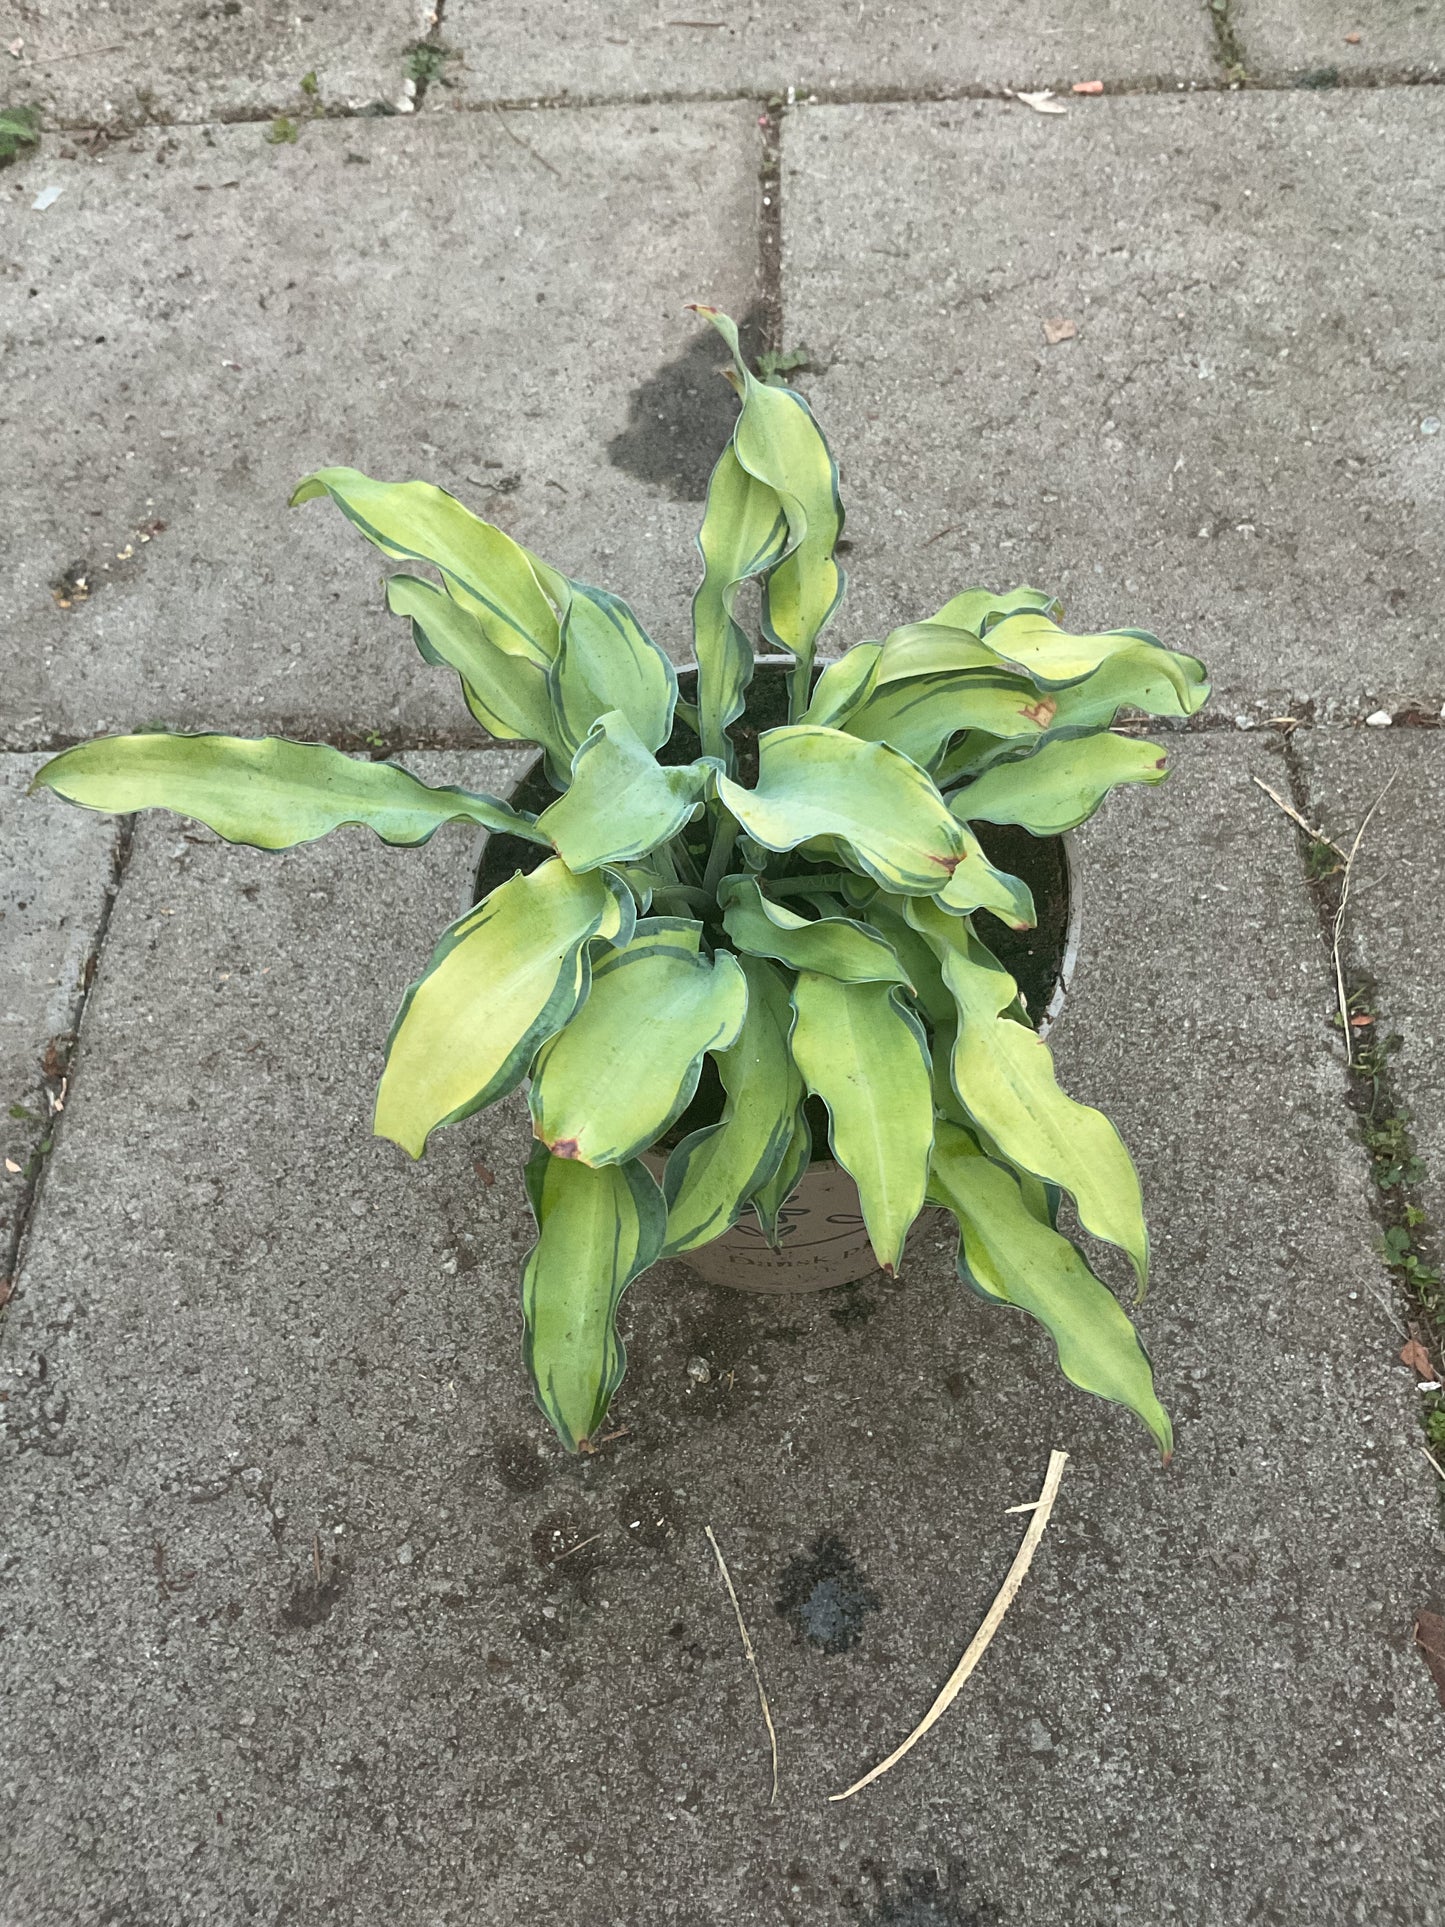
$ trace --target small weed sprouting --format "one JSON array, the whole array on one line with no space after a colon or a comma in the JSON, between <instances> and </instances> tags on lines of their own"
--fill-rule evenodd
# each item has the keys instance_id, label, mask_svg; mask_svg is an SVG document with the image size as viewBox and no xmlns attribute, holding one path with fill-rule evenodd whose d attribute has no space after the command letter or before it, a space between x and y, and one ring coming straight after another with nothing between
<instances>
[{"instance_id":1,"label":"small weed sprouting","mask_svg":"<svg viewBox=\"0 0 1445 1927\"><path fill-rule=\"evenodd\" d=\"M263 136L269 145L294 144L298 139L300 130L297 122L289 117L282 115L272 120Z\"/></svg>"},{"instance_id":2,"label":"small weed sprouting","mask_svg":"<svg viewBox=\"0 0 1445 1927\"><path fill-rule=\"evenodd\" d=\"M0 108L0 166L14 159L22 146L37 144L39 137L39 113L34 107Z\"/></svg>"},{"instance_id":3,"label":"small weed sprouting","mask_svg":"<svg viewBox=\"0 0 1445 1927\"><path fill-rule=\"evenodd\" d=\"M451 49L420 40L407 51L404 70L407 77L422 89L434 83L445 84L445 67L455 56Z\"/></svg>"},{"instance_id":4,"label":"small weed sprouting","mask_svg":"<svg viewBox=\"0 0 1445 1927\"><path fill-rule=\"evenodd\" d=\"M315 70L311 70L301 77L299 84L301 92L310 100L314 102L319 100L320 90L318 77Z\"/></svg>"},{"instance_id":5,"label":"small weed sprouting","mask_svg":"<svg viewBox=\"0 0 1445 1927\"><path fill-rule=\"evenodd\" d=\"M1321 840L1310 840L1305 846L1305 865L1307 879L1312 883L1322 882L1343 872L1343 865L1333 845Z\"/></svg>"},{"instance_id":6,"label":"small weed sprouting","mask_svg":"<svg viewBox=\"0 0 1445 1927\"><path fill-rule=\"evenodd\" d=\"M756 357L755 367L759 379L770 385L785 386L783 378L791 374L815 371L813 358L806 346L801 344L796 348L789 350L765 350Z\"/></svg>"}]
</instances>

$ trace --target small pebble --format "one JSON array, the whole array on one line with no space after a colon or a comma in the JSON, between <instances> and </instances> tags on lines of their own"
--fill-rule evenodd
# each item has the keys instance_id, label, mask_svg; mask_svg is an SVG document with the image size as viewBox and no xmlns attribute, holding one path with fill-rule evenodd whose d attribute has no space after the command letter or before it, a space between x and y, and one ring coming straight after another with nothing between
<instances>
[{"instance_id":1,"label":"small pebble","mask_svg":"<svg viewBox=\"0 0 1445 1927\"><path fill-rule=\"evenodd\" d=\"M1432 416L1423 419L1420 424L1421 433L1428 436L1432 436L1439 433L1441 428L1441 419Z\"/></svg>"},{"instance_id":2,"label":"small pebble","mask_svg":"<svg viewBox=\"0 0 1445 1927\"><path fill-rule=\"evenodd\" d=\"M414 1560L414 1550L410 1543L404 1543L398 1548L396 1556L399 1564L403 1566L409 1566Z\"/></svg>"},{"instance_id":3,"label":"small pebble","mask_svg":"<svg viewBox=\"0 0 1445 1927\"><path fill-rule=\"evenodd\" d=\"M1367 716L1365 720L1367 726L1378 728L1388 727L1392 725L1393 718L1389 711L1381 709L1373 712Z\"/></svg>"},{"instance_id":4,"label":"small pebble","mask_svg":"<svg viewBox=\"0 0 1445 1927\"><path fill-rule=\"evenodd\" d=\"M710 1381L711 1373L708 1363L705 1359L695 1356L688 1360L686 1368L688 1377L699 1385L705 1385Z\"/></svg>"}]
</instances>

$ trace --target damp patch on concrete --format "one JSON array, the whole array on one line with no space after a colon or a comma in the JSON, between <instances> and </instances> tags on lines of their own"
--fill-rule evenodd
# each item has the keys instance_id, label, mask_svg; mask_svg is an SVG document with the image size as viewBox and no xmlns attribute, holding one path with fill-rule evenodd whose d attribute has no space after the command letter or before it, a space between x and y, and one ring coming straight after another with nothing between
<instances>
[{"instance_id":1,"label":"damp patch on concrete","mask_svg":"<svg viewBox=\"0 0 1445 1927\"><path fill-rule=\"evenodd\" d=\"M826 1652L837 1655L858 1645L867 1616L880 1610L882 1602L836 1534L821 1534L806 1553L793 1556L782 1572L776 1606L777 1613L791 1621L800 1638Z\"/></svg>"}]
</instances>

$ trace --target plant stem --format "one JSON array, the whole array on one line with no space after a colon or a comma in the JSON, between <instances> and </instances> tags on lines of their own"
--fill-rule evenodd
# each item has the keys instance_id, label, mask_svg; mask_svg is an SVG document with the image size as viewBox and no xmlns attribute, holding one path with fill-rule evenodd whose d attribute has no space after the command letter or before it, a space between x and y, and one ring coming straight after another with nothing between
<instances>
[{"instance_id":1,"label":"plant stem","mask_svg":"<svg viewBox=\"0 0 1445 1927\"><path fill-rule=\"evenodd\" d=\"M708 897L715 900L718 886L726 872L733 853L740 826L736 818L724 808L720 808L703 877L702 888Z\"/></svg>"},{"instance_id":2,"label":"plant stem","mask_svg":"<svg viewBox=\"0 0 1445 1927\"><path fill-rule=\"evenodd\" d=\"M666 884L654 890L654 901L659 902L665 899L678 899L688 906L696 906L704 919L708 918L715 909L714 902L705 891L697 887L679 884Z\"/></svg>"},{"instance_id":3,"label":"plant stem","mask_svg":"<svg viewBox=\"0 0 1445 1927\"><path fill-rule=\"evenodd\" d=\"M852 880L848 873L836 872L822 875L777 879L766 879L766 894L772 898L788 895L806 895L837 890Z\"/></svg>"}]
</instances>

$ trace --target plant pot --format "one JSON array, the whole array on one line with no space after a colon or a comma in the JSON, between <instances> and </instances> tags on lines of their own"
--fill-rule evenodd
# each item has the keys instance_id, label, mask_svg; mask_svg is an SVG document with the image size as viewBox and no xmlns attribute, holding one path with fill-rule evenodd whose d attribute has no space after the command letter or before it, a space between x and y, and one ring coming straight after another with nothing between
<instances>
[{"instance_id":1,"label":"plant pot","mask_svg":"<svg viewBox=\"0 0 1445 1927\"><path fill-rule=\"evenodd\" d=\"M711 1283L766 1293L813 1292L854 1282L876 1270L853 1182L833 1159L816 1157L779 1213L780 1248L769 1247L752 1213L719 1238L685 1256L688 1266ZM1040 1035L1046 1035L1062 1010L1077 955L1079 908L1068 838L1039 839L1016 827L979 824L975 829L991 860L1027 881L1033 891L1039 924L1029 932L1014 932L984 912L977 917L981 934L1021 986ZM483 830L477 838L461 907L463 913L517 870L529 871L546 858L544 849L515 837ZM775 655L758 657L749 710L762 728L787 722L785 673L792 658ZM554 798L538 752L507 795L516 806L540 812ZM701 751L689 731L680 726L658 756L663 763L688 763ZM693 696L697 669L688 666L677 673L683 697ZM666 1163L664 1151L646 1152L643 1157L659 1180ZM674 1133L679 1136L709 1119L685 1113Z\"/></svg>"}]
</instances>

